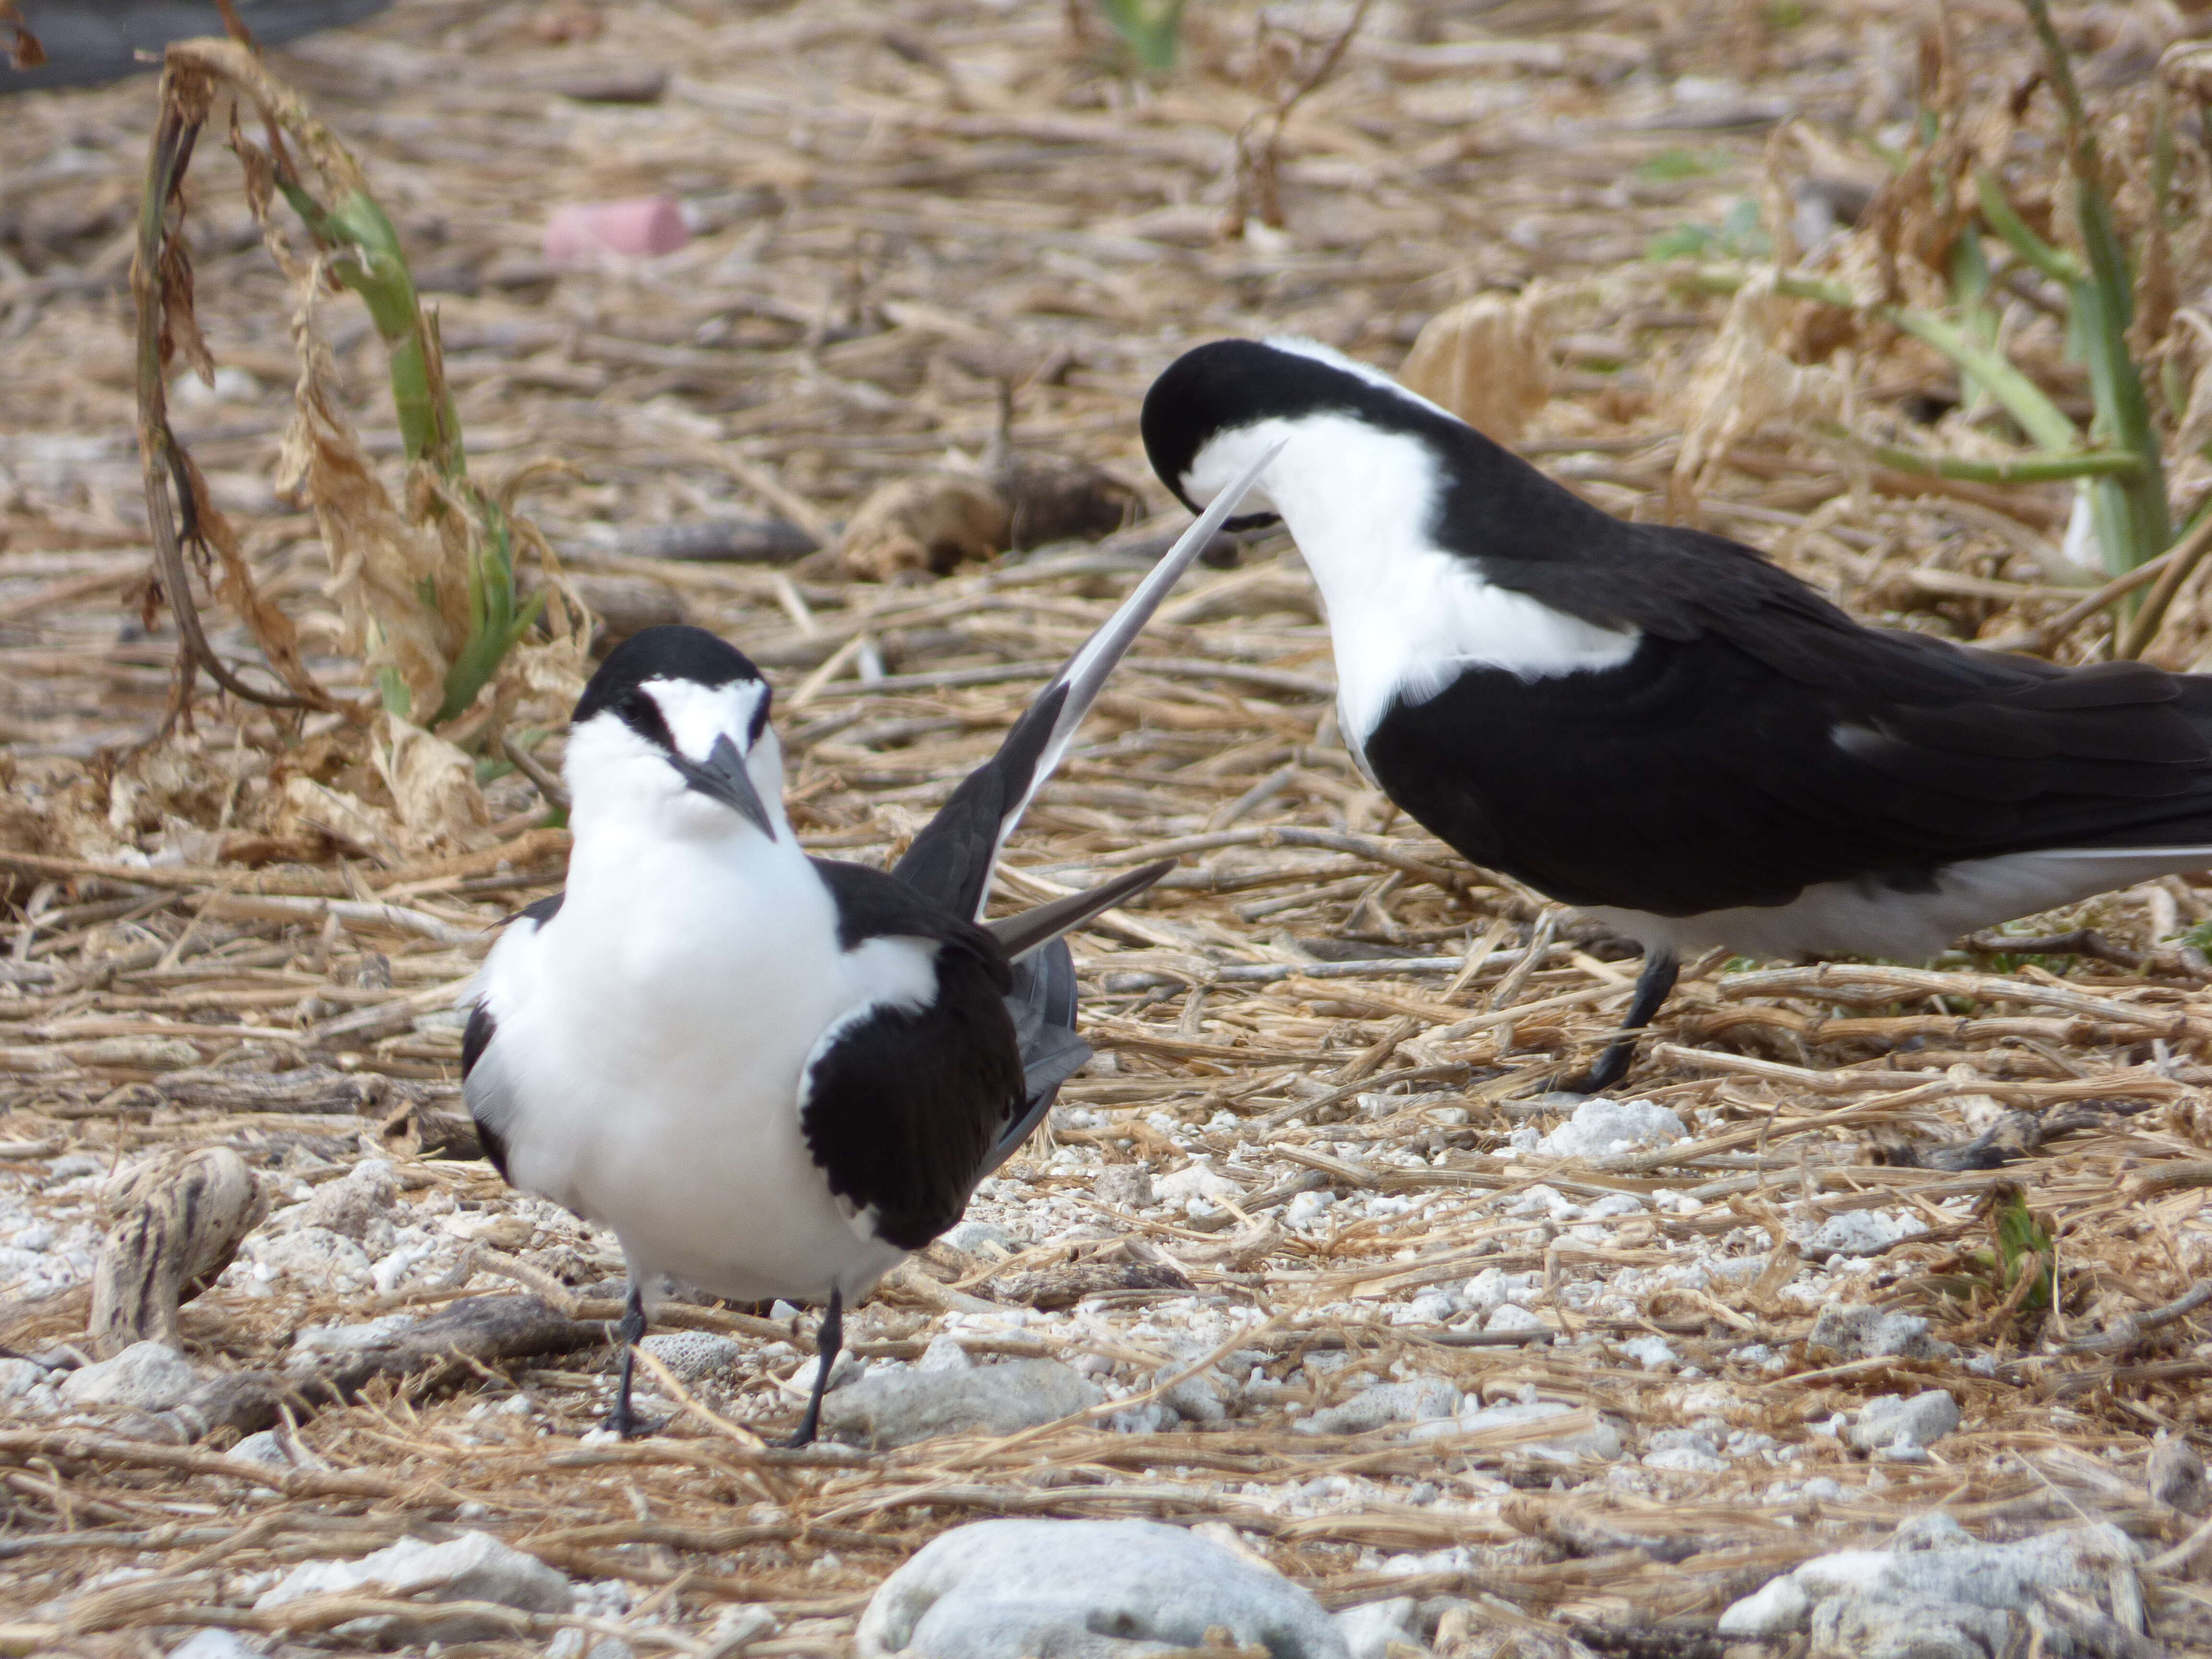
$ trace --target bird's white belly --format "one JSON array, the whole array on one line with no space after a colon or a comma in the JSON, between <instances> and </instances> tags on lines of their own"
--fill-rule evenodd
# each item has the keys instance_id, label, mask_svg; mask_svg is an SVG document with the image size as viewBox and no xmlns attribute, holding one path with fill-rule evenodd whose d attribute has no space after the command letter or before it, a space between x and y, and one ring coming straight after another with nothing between
<instances>
[{"instance_id":1,"label":"bird's white belly","mask_svg":"<svg viewBox=\"0 0 2212 1659\"><path fill-rule=\"evenodd\" d=\"M1665 947L1686 958L1717 947L1754 957L1867 956L1905 962L1931 959L1966 934L2165 873L2199 869L2212 862L2212 848L2157 848L2136 851L2055 850L1956 862L1936 871L1933 890L1902 891L1871 877L1814 884L1781 906L1732 908L1678 918L1611 907L1588 907L1587 912L1649 946Z\"/></svg>"},{"instance_id":2,"label":"bird's white belly","mask_svg":"<svg viewBox=\"0 0 2212 1659\"><path fill-rule=\"evenodd\" d=\"M497 1024L495 1060L509 1116L504 1127L510 1179L615 1231L635 1277L647 1284L659 1273L732 1298L823 1299L834 1286L856 1297L902 1258L902 1251L870 1237L832 1194L805 1144L797 1104L800 1079L817 1039L856 1000L825 892L811 880L747 893L744 905L714 906L713 890L676 884L695 914L641 915L634 888L620 915L595 915L574 885L560 916L534 938L516 937L511 961L488 963L484 998Z\"/></svg>"}]
</instances>

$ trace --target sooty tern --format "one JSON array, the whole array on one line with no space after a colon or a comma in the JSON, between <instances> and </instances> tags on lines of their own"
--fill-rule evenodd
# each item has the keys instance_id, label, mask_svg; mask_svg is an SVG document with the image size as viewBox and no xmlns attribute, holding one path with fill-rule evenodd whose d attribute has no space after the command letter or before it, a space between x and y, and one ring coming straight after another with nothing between
<instances>
[{"instance_id":1,"label":"sooty tern","mask_svg":"<svg viewBox=\"0 0 2212 1659\"><path fill-rule=\"evenodd\" d=\"M1378 370L1306 340L1217 341L1185 353L1149 389L1141 422L1152 465L1185 503L1202 503L1270 450L1241 528L1279 516L1315 574L1332 629L1342 733L1389 798L1465 856L1602 919L1646 947L1626 1033L1646 1025L1672 988L1680 955L1718 946L1762 957L1856 955L1924 960L1964 933L2158 875L2212 866L2212 681L2124 660L2072 669L1865 626L1747 546L1698 530L1618 520ZM1633 1038L1626 1033L1573 1088L1602 1089L1626 1073Z\"/></svg>"},{"instance_id":2,"label":"sooty tern","mask_svg":"<svg viewBox=\"0 0 2212 1659\"><path fill-rule=\"evenodd\" d=\"M1027 709L991 759L964 780L889 873L804 854L784 818L780 744L769 723L769 688L744 654L702 629L667 626L641 631L608 655L574 709L565 763L574 840L564 892L530 907L499 939L480 972L464 1048L465 1094L487 1151L507 1180L611 1227L630 1273L614 1429L629 1434L633 1346L644 1334L646 1291L665 1276L732 1298L787 1297L825 1302L812 1394L793 1444L813 1438L847 1302L958 1220L977 1182L1018 1149L1090 1051L1075 1034L1075 973L1062 934L1164 874L1168 860L1008 919L979 921L1000 850L1130 642L1242 494L1232 483Z\"/></svg>"}]
</instances>

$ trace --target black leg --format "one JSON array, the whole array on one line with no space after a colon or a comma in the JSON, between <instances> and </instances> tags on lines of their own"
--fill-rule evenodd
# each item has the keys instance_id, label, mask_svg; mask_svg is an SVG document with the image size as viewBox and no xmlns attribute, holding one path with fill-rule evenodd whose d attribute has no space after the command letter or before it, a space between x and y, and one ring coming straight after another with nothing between
<instances>
[{"instance_id":1,"label":"black leg","mask_svg":"<svg viewBox=\"0 0 2212 1659\"><path fill-rule=\"evenodd\" d=\"M797 1431L786 1445L795 1449L810 1444L817 1438L822 1403L828 1379L842 1346L842 1291L833 1287L817 1335L817 1370L805 1413Z\"/></svg>"},{"instance_id":2,"label":"black leg","mask_svg":"<svg viewBox=\"0 0 2212 1659\"><path fill-rule=\"evenodd\" d=\"M635 1346L646 1334L648 1326L640 1284L633 1280L629 1286L624 1314L617 1328L617 1340L622 1344L617 1396L614 1408L601 1426L611 1429L623 1440L636 1437L641 1427L632 1411L631 1400Z\"/></svg>"},{"instance_id":3,"label":"black leg","mask_svg":"<svg viewBox=\"0 0 2212 1659\"><path fill-rule=\"evenodd\" d=\"M1579 1077L1560 1083L1562 1091L1594 1095L1614 1085L1625 1076L1633 1059L1637 1038L1659 1011L1676 983L1680 960L1674 952L1654 948L1648 950L1622 1029L1591 1068Z\"/></svg>"}]
</instances>

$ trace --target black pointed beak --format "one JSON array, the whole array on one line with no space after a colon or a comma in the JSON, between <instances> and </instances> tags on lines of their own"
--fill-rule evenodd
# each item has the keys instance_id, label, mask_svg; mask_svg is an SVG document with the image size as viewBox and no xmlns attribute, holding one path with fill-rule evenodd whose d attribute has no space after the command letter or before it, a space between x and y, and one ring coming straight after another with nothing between
<instances>
[{"instance_id":1,"label":"black pointed beak","mask_svg":"<svg viewBox=\"0 0 2212 1659\"><path fill-rule=\"evenodd\" d=\"M742 756L726 735L718 737L704 763L692 762L679 753L672 755L672 763L690 787L732 808L772 840L776 838L772 819L750 777Z\"/></svg>"}]
</instances>

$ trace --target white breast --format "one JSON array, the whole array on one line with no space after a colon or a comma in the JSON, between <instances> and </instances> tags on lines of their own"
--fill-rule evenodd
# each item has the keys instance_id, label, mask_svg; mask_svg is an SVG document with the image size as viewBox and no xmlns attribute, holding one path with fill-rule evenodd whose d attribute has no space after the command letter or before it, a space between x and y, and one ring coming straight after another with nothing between
<instances>
[{"instance_id":1,"label":"white breast","mask_svg":"<svg viewBox=\"0 0 2212 1659\"><path fill-rule=\"evenodd\" d=\"M927 959L904 942L873 941L852 954L839 950L832 899L788 836L710 844L644 839L616 826L578 843L563 906L550 924L505 937L485 963L481 995L497 1025L484 1090L502 1103L511 1179L613 1229L635 1274L665 1273L707 1291L742 1298L825 1297L833 1285L857 1296L902 1254L857 1231L807 1152L798 1114L803 1070L824 1031L878 997L927 995Z\"/></svg>"},{"instance_id":2,"label":"white breast","mask_svg":"<svg viewBox=\"0 0 2212 1659\"><path fill-rule=\"evenodd\" d=\"M1264 489L1313 570L1327 609L1338 672L1340 724L1346 739L1363 747L1395 696L1417 703L1434 697L1468 667L1497 668L1528 679L1619 666L1634 653L1641 634L1599 627L1482 580L1471 563L1436 546L1432 528L1443 482L1436 458L1420 441L1344 415L1262 422L1213 441L1194 466L1192 477L1202 495L1220 484L1212 475L1280 438L1290 441L1264 476Z\"/></svg>"}]
</instances>

